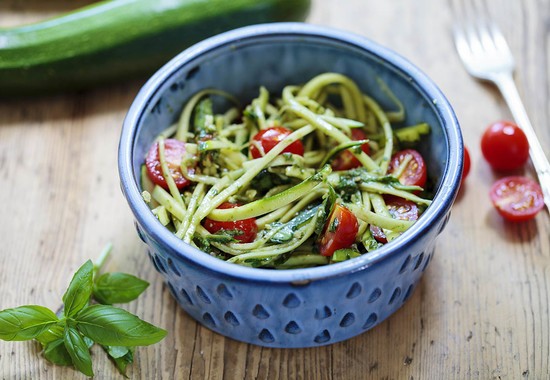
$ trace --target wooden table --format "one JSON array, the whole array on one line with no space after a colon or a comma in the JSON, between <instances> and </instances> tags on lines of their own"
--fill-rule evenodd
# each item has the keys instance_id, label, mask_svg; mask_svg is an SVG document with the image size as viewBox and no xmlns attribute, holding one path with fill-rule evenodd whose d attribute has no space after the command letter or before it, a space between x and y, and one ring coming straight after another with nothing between
<instances>
[{"instance_id":1,"label":"wooden table","mask_svg":"<svg viewBox=\"0 0 550 380\"><path fill-rule=\"evenodd\" d=\"M348 0L314 0L308 22L356 32L400 52L434 79L454 106L473 160L472 170L453 208L452 219L436 245L436 254L412 298L396 313L374 329L348 341L314 349L267 349L229 340L200 326L178 307L160 277L154 270L134 229L132 215L120 191L117 169L117 144L123 118L143 80L74 94L22 100L0 101L0 252L0 309L27 304L40 304L56 309L73 272L88 258L95 259L106 243L113 242L114 250L105 270L131 272L152 283L142 298L127 307L133 313L170 331L168 337L159 344L138 349L128 376L138 379L242 379L379 379L490 379L550 379L550 217L544 210L533 221L521 224L507 224L494 211L487 196L490 185L499 175L492 172L479 151L480 136L488 123L511 115L495 89L477 82L467 75L458 59L450 37L452 17L448 3L440 0L404 0L382 1ZM550 152L549 77L548 73L550 0L494 0L491 10L507 36L518 63L517 83L542 144ZM28 342L0 342L0 379L79 379L84 377L70 368L56 367L39 358L38 345ZM4 26L31 21L92 1L7 1L0 2L0 24ZM100 350L93 350L94 368L98 379L121 378ZM534 175L529 167L523 174Z\"/></svg>"}]
</instances>

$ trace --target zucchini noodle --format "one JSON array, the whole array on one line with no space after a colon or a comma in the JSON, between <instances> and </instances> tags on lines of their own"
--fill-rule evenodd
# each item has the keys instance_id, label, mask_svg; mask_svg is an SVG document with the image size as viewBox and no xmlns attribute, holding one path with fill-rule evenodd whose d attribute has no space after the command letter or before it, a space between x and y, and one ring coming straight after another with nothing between
<instances>
[{"instance_id":1,"label":"zucchini noodle","mask_svg":"<svg viewBox=\"0 0 550 380\"><path fill-rule=\"evenodd\" d=\"M410 148L423 136L429 133L429 126L422 120L416 120L413 126L405 125L405 108L388 86L378 79L380 91L395 110L386 110L350 78L339 73L323 73L300 85L287 85L278 99L264 87L260 87L258 96L241 109L236 97L216 89L206 89L195 94L183 106L179 119L155 137L159 155L146 158L141 173L143 198L159 221L183 241L211 255L235 264L264 268L289 269L331 264L351 259L370 252L404 233L431 203L429 190L415 184L403 183L401 177L408 175L412 155L394 165L394 155L400 148ZM355 223L355 238L328 251L320 246L338 242L341 227L346 223ZM396 215L396 206L391 206L392 196L414 207L418 214L411 218ZM383 239L377 236L373 227L383 232ZM346 210L350 215L346 221L341 210ZM213 102L213 97L222 97L222 102ZM406 138L400 141L399 129ZM175 172L180 176L178 182L173 177ZM224 109L219 103L229 104Z\"/></svg>"}]
</instances>

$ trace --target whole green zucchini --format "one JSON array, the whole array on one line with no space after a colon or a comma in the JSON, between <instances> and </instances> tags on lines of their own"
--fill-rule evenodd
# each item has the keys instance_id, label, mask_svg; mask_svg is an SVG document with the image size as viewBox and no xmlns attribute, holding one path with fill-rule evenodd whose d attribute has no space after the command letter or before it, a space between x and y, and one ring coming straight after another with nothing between
<instances>
[{"instance_id":1,"label":"whole green zucchini","mask_svg":"<svg viewBox=\"0 0 550 380\"><path fill-rule=\"evenodd\" d=\"M30 25L0 30L0 96L36 94L55 91L84 89L100 84L148 75L185 48L207 37L244 25L269 22L303 20L309 10L310 0L108 0L94 4L49 20Z\"/></svg>"}]
</instances>

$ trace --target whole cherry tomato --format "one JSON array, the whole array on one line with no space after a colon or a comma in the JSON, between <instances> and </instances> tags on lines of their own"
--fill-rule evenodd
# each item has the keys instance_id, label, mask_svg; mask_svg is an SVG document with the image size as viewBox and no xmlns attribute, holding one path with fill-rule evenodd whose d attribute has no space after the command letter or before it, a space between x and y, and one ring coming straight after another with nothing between
<instances>
[{"instance_id":1,"label":"whole cherry tomato","mask_svg":"<svg viewBox=\"0 0 550 380\"><path fill-rule=\"evenodd\" d=\"M320 238L319 245L320 254L324 256L332 256L336 250L350 247L355 241L358 230L358 221L354 214L348 209L340 204L336 204L329 218L326 223L322 234Z\"/></svg>"},{"instance_id":2,"label":"whole cherry tomato","mask_svg":"<svg viewBox=\"0 0 550 380\"><path fill-rule=\"evenodd\" d=\"M190 181L183 176L181 169L181 162L186 152L185 145L182 141L174 139L164 139L164 156L170 173L177 187L181 189L190 184ZM159 155L159 149L158 144L156 141L151 147L146 157L145 164L149 178L156 184L168 190L168 185L164 177L161 166Z\"/></svg>"},{"instance_id":3,"label":"whole cherry tomato","mask_svg":"<svg viewBox=\"0 0 550 380\"><path fill-rule=\"evenodd\" d=\"M417 204L411 201L398 197L389 195L385 195L384 199L389 212L394 219L414 221L418 220L419 214L419 210ZM372 234L375 239L381 243L387 243L387 239L385 234L381 228L374 225L370 225L370 229Z\"/></svg>"},{"instance_id":4,"label":"whole cherry tomato","mask_svg":"<svg viewBox=\"0 0 550 380\"><path fill-rule=\"evenodd\" d=\"M462 177L461 182L464 182L470 171L471 165L471 161L469 152L467 148L465 146L464 149L463 166Z\"/></svg>"},{"instance_id":5,"label":"whole cherry tomato","mask_svg":"<svg viewBox=\"0 0 550 380\"><path fill-rule=\"evenodd\" d=\"M493 204L499 214L509 221L518 222L532 219L544 206L544 198L539 184L529 178L522 176L509 176L496 181L490 189L490 197Z\"/></svg>"},{"instance_id":6,"label":"whole cherry tomato","mask_svg":"<svg viewBox=\"0 0 550 380\"><path fill-rule=\"evenodd\" d=\"M423 159L420 153L413 149L406 149L397 152L391 158L388 170L389 173L394 174L400 167L404 160L410 158L404 170L399 174L398 179L403 185L407 185L424 187L427 180L427 170Z\"/></svg>"},{"instance_id":7,"label":"whole cherry tomato","mask_svg":"<svg viewBox=\"0 0 550 380\"><path fill-rule=\"evenodd\" d=\"M362 166L361 164L354 154L348 149L338 154L331 164L332 168L337 171L348 170ZM363 130L358 128L351 129L351 139L355 141L366 140L367 136ZM361 145L361 149L367 156L370 152L370 146L366 143Z\"/></svg>"},{"instance_id":8,"label":"whole cherry tomato","mask_svg":"<svg viewBox=\"0 0 550 380\"><path fill-rule=\"evenodd\" d=\"M252 142L250 148L250 152L253 158L259 158L263 156L276 146L280 142L291 134L292 131L283 127L277 126L261 130L252 138ZM291 153L303 156L304 152L304 148L301 141L297 140L284 149L282 153Z\"/></svg>"},{"instance_id":9,"label":"whole cherry tomato","mask_svg":"<svg viewBox=\"0 0 550 380\"><path fill-rule=\"evenodd\" d=\"M500 121L492 124L487 128L482 137L481 142L481 149L484 157L495 170L512 170L522 167L526 162L529 156L529 145L526 137L523 131L514 123L507 121Z\"/></svg>"},{"instance_id":10,"label":"whole cherry tomato","mask_svg":"<svg viewBox=\"0 0 550 380\"><path fill-rule=\"evenodd\" d=\"M213 234L220 231L226 231L234 233L233 238L243 243L248 243L253 241L257 234L258 229L255 218L250 218L233 221L216 221L206 218L203 225L206 230ZM234 208L241 205L237 203L224 202L217 208L222 209Z\"/></svg>"}]
</instances>

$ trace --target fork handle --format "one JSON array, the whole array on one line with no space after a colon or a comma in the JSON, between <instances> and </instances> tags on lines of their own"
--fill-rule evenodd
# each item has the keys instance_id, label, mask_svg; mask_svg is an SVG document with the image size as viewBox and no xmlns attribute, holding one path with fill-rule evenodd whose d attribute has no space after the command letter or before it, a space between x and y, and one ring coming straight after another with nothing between
<instances>
[{"instance_id":1,"label":"fork handle","mask_svg":"<svg viewBox=\"0 0 550 380\"><path fill-rule=\"evenodd\" d=\"M516 122L524 132L527 138L530 148L530 157L538 177L543 194L546 206L550 211L550 163L543 150L530 121L512 76L511 73L494 78L494 82L497 86L502 94Z\"/></svg>"}]
</instances>

